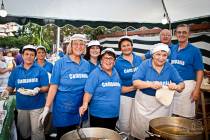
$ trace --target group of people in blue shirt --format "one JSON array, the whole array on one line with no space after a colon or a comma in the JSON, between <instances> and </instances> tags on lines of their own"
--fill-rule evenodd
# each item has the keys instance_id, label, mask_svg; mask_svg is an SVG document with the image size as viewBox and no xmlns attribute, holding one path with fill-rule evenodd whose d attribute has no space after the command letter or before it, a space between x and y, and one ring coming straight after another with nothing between
<instances>
[{"instance_id":1,"label":"group of people in blue shirt","mask_svg":"<svg viewBox=\"0 0 210 140\"><path fill-rule=\"evenodd\" d=\"M45 60L43 55L46 50L44 47L40 46L35 49L30 45L24 46L22 55L24 63L13 70L9 79L8 86L3 92L1 96L5 97L16 88L16 95L18 115L18 128L22 137L25 139L31 136L33 140L44 140L43 126L45 119L53 105L52 111L53 125L57 131L57 139L60 139L64 134L77 128L81 121L88 121L85 116L89 115L90 127L102 127L115 130L116 125L121 131L125 132L138 139L144 139L148 135L144 133L149 127L149 121L157 117L166 116L170 116L173 114L185 117L195 117L195 102L200 96L199 90L203 76L203 65L201 51L187 41L190 35L189 25L183 24L177 26L175 34L178 40L178 45L171 45L171 39L172 35L170 30L164 29L160 32L160 39L162 43L155 44L153 49L146 55L143 58L133 53L133 41L127 35L119 39L118 46L122 54L117 58L115 51L111 48L107 48L103 50L100 44L97 40L90 41L86 49L87 40L85 35L79 34L74 34L71 38L67 47L67 54L56 62L53 67ZM156 100L155 95L157 90L161 88L166 85L168 89L176 91L172 104L169 106L165 106ZM43 94L48 92L46 102ZM50 83L48 78L49 72L51 74ZM23 88L28 90L24 93ZM87 49L85 56L82 56Z\"/></svg>"}]
</instances>

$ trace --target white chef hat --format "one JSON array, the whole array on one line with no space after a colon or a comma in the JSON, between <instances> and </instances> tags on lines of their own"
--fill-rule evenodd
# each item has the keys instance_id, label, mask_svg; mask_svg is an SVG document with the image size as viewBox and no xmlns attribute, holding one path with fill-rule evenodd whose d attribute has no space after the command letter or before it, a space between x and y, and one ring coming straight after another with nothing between
<instances>
[{"instance_id":1,"label":"white chef hat","mask_svg":"<svg viewBox=\"0 0 210 140\"><path fill-rule=\"evenodd\" d=\"M99 41L97 40L93 40L88 43L88 47L95 46L101 46Z\"/></svg>"},{"instance_id":2,"label":"white chef hat","mask_svg":"<svg viewBox=\"0 0 210 140\"><path fill-rule=\"evenodd\" d=\"M154 47L151 52L153 53L151 54L153 54L159 51L164 51L168 53L169 54L170 53L170 49L169 49L168 45L167 45L163 43L158 43L154 45Z\"/></svg>"},{"instance_id":3,"label":"white chef hat","mask_svg":"<svg viewBox=\"0 0 210 140\"><path fill-rule=\"evenodd\" d=\"M25 45L22 50L22 52L23 54L26 49L33 50L35 53L36 55L36 47L34 45L28 44L29 45Z\"/></svg>"},{"instance_id":4,"label":"white chef hat","mask_svg":"<svg viewBox=\"0 0 210 140\"><path fill-rule=\"evenodd\" d=\"M86 37L86 35L82 34L74 34L73 37L72 35L70 40L72 41L75 40L81 40L86 42L87 41L88 41Z\"/></svg>"},{"instance_id":5,"label":"white chef hat","mask_svg":"<svg viewBox=\"0 0 210 140\"><path fill-rule=\"evenodd\" d=\"M40 45L36 47L36 50L40 49L44 49L46 53L46 48L44 46Z\"/></svg>"},{"instance_id":6,"label":"white chef hat","mask_svg":"<svg viewBox=\"0 0 210 140\"><path fill-rule=\"evenodd\" d=\"M107 52L111 52L115 55L116 55L115 50L112 48L108 48L104 49L101 53L101 55L102 55Z\"/></svg>"}]
</instances>

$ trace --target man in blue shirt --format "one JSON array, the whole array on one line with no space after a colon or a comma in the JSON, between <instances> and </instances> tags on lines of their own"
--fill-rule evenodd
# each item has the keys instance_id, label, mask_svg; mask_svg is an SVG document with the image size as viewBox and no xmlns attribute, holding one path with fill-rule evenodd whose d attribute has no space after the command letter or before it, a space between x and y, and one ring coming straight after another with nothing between
<instances>
[{"instance_id":1,"label":"man in blue shirt","mask_svg":"<svg viewBox=\"0 0 210 140\"><path fill-rule=\"evenodd\" d=\"M200 95L200 87L202 82L203 76L203 70L204 68L201 53L199 49L188 42L188 39L190 35L190 30L188 25L184 24L181 24L177 26L176 31L176 36L178 40L178 44L172 47L171 50L170 62L176 68L180 75L184 80L185 84L185 88L182 93L178 94L174 99L174 105L172 109L172 113L180 116L189 117L194 117L195 115L195 101L197 101Z\"/></svg>"},{"instance_id":2,"label":"man in blue shirt","mask_svg":"<svg viewBox=\"0 0 210 140\"><path fill-rule=\"evenodd\" d=\"M16 90L16 107L18 111L17 123L17 127L19 131L22 138L25 139L29 138L31 135L31 139L36 140L43 140L45 139L43 127L38 125L38 120L41 113L43 109L45 102L45 97L44 92L45 94L48 90L48 84L49 82L47 72L42 68L36 64L34 64L34 60L36 55L36 48L32 45L28 45L24 46L22 51L23 61L24 59L23 64L22 64L18 66L12 71L10 76L9 79L7 88L4 90L1 96L6 97L9 93L14 91L15 88Z\"/></svg>"},{"instance_id":3,"label":"man in blue shirt","mask_svg":"<svg viewBox=\"0 0 210 140\"><path fill-rule=\"evenodd\" d=\"M160 35L160 42L165 44L169 46L170 49L174 44L171 43L172 35L172 34L171 30L166 29L162 29L164 30L161 30ZM148 59L152 57L152 53L153 52L149 51L144 55L142 57L143 61L144 59Z\"/></svg>"}]
</instances>

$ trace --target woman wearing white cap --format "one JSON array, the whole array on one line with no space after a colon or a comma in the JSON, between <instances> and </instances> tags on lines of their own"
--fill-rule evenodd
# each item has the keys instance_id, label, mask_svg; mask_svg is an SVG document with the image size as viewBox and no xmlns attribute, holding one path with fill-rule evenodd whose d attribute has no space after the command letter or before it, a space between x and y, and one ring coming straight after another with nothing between
<instances>
[{"instance_id":1,"label":"woman wearing white cap","mask_svg":"<svg viewBox=\"0 0 210 140\"><path fill-rule=\"evenodd\" d=\"M163 98L168 97L168 94L173 94L169 91L174 90L180 92L184 89L184 85L183 80L179 75L175 68L168 62L167 63L167 58L170 52L168 46L162 43L158 43L160 44L155 44L152 53L152 58L144 61L139 67L137 71L133 76L133 86L140 90L140 92L137 92L135 97L134 106L132 111L131 120L131 135L139 139L144 139L148 135L144 132L149 129L149 121L154 118L166 116L170 116L170 103L166 105L155 98L157 98L156 92L157 94L158 89L166 88L168 91L164 93ZM174 98L171 98L171 102L172 100Z\"/></svg>"},{"instance_id":2,"label":"woman wearing white cap","mask_svg":"<svg viewBox=\"0 0 210 140\"><path fill-rule=\"evenodd\" d=\"M80 122L79 107L81 106L84 93L84 89L85 83L90 71L90 67L89 62L82 58L82 55L85 50L86 43L87 39L86 39L85 35L79 34L74 34L71 38L71 40L69 44L68 49L69 50L68 55L66 55L60 59L55 63L51 77L50 84L50 88L48 94L47 99L43 113L40 116L40 121L43 125L46 115L47 115L53 102L53 113L52 117L53 121L53 125L57 130L57 140L64 134L72 130L76 129Z\"/></svg>"},{"instance_id":3,"label":"woman wearing white cap","mask_svg":"<svg viewBox=\"0 0 210 140\"><path fill-rule=\"evenodd\" d=\"M133 51L133 41L127 36L122 36L124 37L120 38L118 45L118 48L121 50L122 54L117 58L115 66L116 70L117 70L122 81L122 90L120 104L120 113L119 120L118 122L120 131L128 133L130 133L130 118L132 106L134 99L136 91L132 83L132 78L133 74L137 71L138 67L142 62L142 61L141 57L134 54Z\"/></svg>"},{"instance_id":4,"label":"woman wearing white cap","mask_svg":"<svg viewBox=\"0 0 210 140\"><path fill-rule=\"evenodd\" d=\"M45 47L40 45L41 46L37 46L36 49L37 55L36 56L37 60L36 58L35 63L44 68L47 72L51 74L52 72L53 64L49 62L45 59L46 57L46 48Z\"/></svg>"},{"instance_id":5,"label":"woman wearing white cap","mask_svg":"<svg viewBox=\"0 0 210 140\"><path fill-rule=\"evenodd\" d=\"M115 54L114 50L112 48L108 48L104 50L103 50L101 54L101 64L93 70L89 76L88 80L86 82L84 92L85 90L85 94L83 98L83 104L80 108L80 113L82 116L87 109L89 103L90 122L90 126L93 127L102 127L111 129L115 129L116 122L118 118L119 114L120 97L121 89L121 84L119 76L115 68L114 67L116 57Z\"/></svg>"},{"instance_id":6,"label":"woman wearing white cap","mask_svg":"<svg viewBox=\"0 0 210 140\"><path fill-rule=\"evenodd\" d=\"M30 137L30 135L32 140L43 140L45 139L43 126L41 128L38 124L39 115L40 115L43 109L45 102L45 94L48 90L49 88L48 86L49 82L48 78L47 73L44 69L34 63L34 61L36 54L36 48L32 45L26 45L25 47L24 45L22 52L23 60L23 64L22 64L18 66L12 71L10 76L9 79L7 88L2 93L1 97L6 98L8 97L9 93L13 92L15 88L16 90L16 107L18 112L17 121L17 127L20 133L21 137L21 138L26 139Z\"/></svg>"},{"instance_id":7,"label":"woman wearing white cap","mask_svg":"<svg viewBox=\"0 0 210 140\"><path fill-rule=\"evenodd\" d=\"M102 48L99 41L97 40L93 40L88 43L88 47L86 51L86 53L84 57L84 58L90 62L90 65L91 71L96 68L99 63L99 58Z\"/></svg>"}]
</instances>

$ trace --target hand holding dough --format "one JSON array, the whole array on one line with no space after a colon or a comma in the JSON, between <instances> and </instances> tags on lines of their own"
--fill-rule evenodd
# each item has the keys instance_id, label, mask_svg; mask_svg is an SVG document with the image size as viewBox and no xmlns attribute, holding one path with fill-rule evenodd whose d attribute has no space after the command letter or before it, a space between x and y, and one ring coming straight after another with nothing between
<instances>
[{"instance_id":1,"label":"hand holding dough","mask_svg":"<svg viewBox=\"0 0 210 140\"><path fill-rule=\"evenodd\" d=\"M162 104L166 106L169 106L172 102L175 91L176 90L169 90L167 86L163 86L163 87L157 90L156 91L156 99Z\"/></svg>"}]
</instances>

